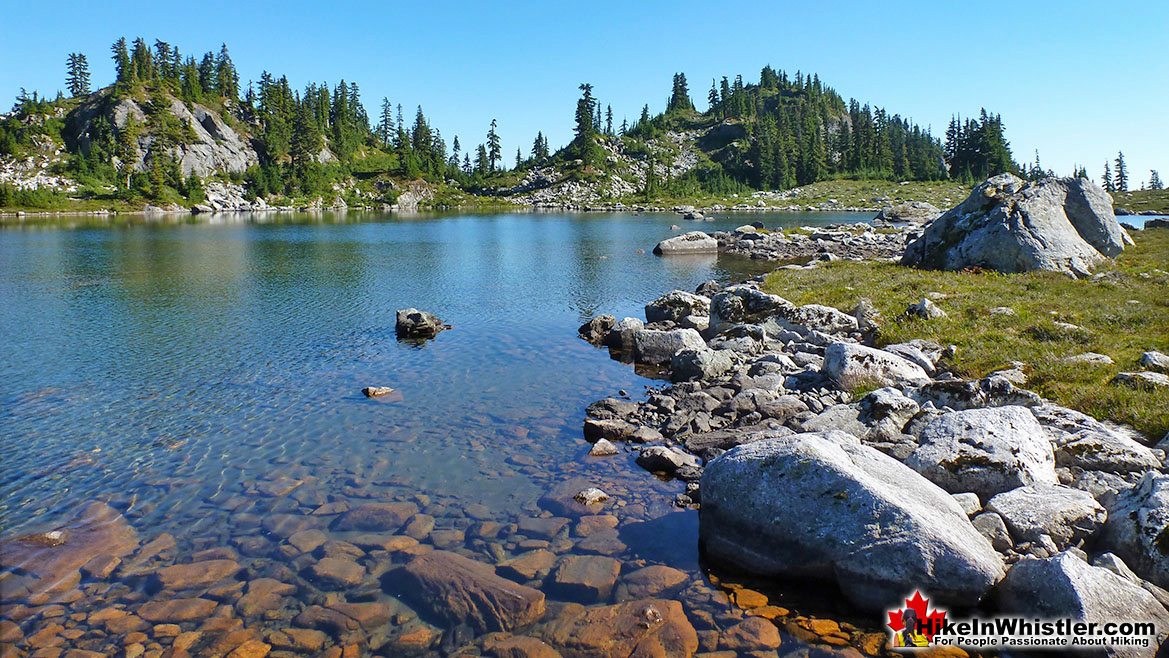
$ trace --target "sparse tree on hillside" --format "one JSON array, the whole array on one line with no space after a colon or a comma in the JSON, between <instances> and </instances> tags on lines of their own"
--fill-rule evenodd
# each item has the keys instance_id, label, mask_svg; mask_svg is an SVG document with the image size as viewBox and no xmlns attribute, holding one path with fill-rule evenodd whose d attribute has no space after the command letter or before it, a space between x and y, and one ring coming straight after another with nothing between
<instances>
[{"instance_id":1,"label":"sparse tree on hillside","mask_svg":"<svg viewBox=\"0 0 1169 658\"><path fill-rule=\"evenodd\" d=\"M517 145L515 156L515 169L519 169L523 163L521 150Z\"/></svg>"},{"instance_id":2,"label":"sparse tree on hillside","mask_svg":"<svg viewBox=\"0 0 1169 658\"><path fill-rule=\"evenodd\" d=\"M383 97L381 107L380 120L378 124L378 134L383 149L388 148L393 137L394 133L393 107L388 97ZM456 149L457 147L457 137L456 139Z\"/></svg>"},{"instance_id":3,"label":"sparse tree on hillside","mask_svg":"<svg viewBox=\"0 0 1169 658\"><path fill-rule=\"evenodd\" d=\"M125 37L118 39L111 47L113 61L115 65L116 81L119 84L128 84L132 83L134 79L134 75Z\"/></svg>"},{"instance_id":4,"label":"sparse tree on hillside","mask_svg":"<svg viewBox=\"0 0 1169 658\"><path fill-rule=\"evenodd\" d=\"M1115 192L1116 190L1111 168L1110 164L1106 161L1102 178L1103 186L1106 191L1111 192Z\"/></svg>"},{"instance_id":5,"label":"sparse tree on hillside","mask_svg":"<svg viewBox=\"0 0 1169 658\"><path fill-rule=\"evenodd\" d=\"M610 104L606 106L605 134L609 136L613 136L613 114L612 109Z\"/></svg>"},{"instance_id":6,"label":"sparse tree on hillside","mask_svg":"<svg viewBox=\"0 0 1169 658\"><path fill-rule=\"evenodd\" d=\"M1115 182L1114 184L1115 190L1123 192L1128 191L1128 184L1129 180L1124 157L1122 152L1118 152L1117 158L1115 161Z\"/></svg>"},{"instance_id":7,"label":"sparse tree on hillside","mask_svg":"<svg viewBox=\"0 0 1169 658\"><path fill-rule=\"evenodd\" d=\"M716 86L716 82L712 77L712 83L710 91L708 93L708 109L713 110L718 105L719 99L719 93Z\"/></svg>"},{"instance_id":8,"label":"sparse tree on hillside","mask_svg":"<svg viewBox=\"0 0 1169 658\"><path fill-rule=\"evenodd\" d=\"M496 171L496 163L501 162L502 158L500 139L497 132L497 119L492 119L487 136L488 159L489 171Z\"/></svg>"},{"instance_id":9,"label":"sparse tree on hillside","mask_svg":"<svg viewBox=\"0 0 1169 658\"><path fill-rule=\"evenodd\" d=\"M671 96L667 107L667 111L671 111L694 110L694 106L692 101L689 96L688 84L684 73L675 73L673 80L673 86Z\"/></svg>"},{"instance_id":10,"label":"sparse tree on hillside","mask_svg":"<svg viewBox=\"0 0 1169 658\"><path fill-rule=\"evenodd\" d=\"M89 94L90 90L90 74L87 59L84 54L76 53L69 53L67 63L67 86L72 97L76 97Z\"/></svg>"},{"instance_id":11,"label":"sparse tree on hillside","mask_svg":"<svg viewBox=\"0 0 1169 658\"><path fill-rule=\"evenodd\" d=\"M1160 190L1165 188L1157 170L1150 170L1150 177L1148 185L1148 189L1153 190Z\"/></svg>"}]
</instances>

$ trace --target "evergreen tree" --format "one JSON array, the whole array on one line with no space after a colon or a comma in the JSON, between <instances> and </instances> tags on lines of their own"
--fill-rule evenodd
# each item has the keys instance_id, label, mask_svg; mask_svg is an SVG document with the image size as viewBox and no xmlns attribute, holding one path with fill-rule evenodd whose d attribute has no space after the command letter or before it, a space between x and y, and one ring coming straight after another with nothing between
<instances>
[{"instance_id":1,"label":"evergreen tree","mask_svg":"<svg viewBox=\"0 0 1169 658\"><path fill-rule=\"evenodd\" d=\"M493 118L490 124L489 130L487 134L487 142L489 170L492 172L496 170L496 164L502 160L501 146L499 137L497 131L497 121Z\"/></svg>"},{"instance_id":2,"label":"evergreen tree","mask_svg":"<svg viewBox=\"0 0 1169 658\"><path fill-rule=\"evenodd\" d=\"M116 75L116 83L120 85L127 85L132 83L134 79L134 75L125 37L118 39L111 47L113 62L114 60Z\"/></svg>"},{"instance_id":3,"label":"evergreen tree","mask_svg":"<svg viewBox=\"0 0 1169 658\"><path fill-rule=\"evenodd\" d=\"M578 100L575 115L575 137L571 145L573 154L587 166L595 164L600 158L601 149L596 140L597 122L595 114L597 110L597 105L592 94L592 84L582 83L579 87L582 93L582 97Z\"/></svg>"},{"instance_id":4,"label":"evergreen tree","mask_svg":"<svg viewBox=\"0 0 1169 658\"><path fill-rule=\"evenodd\" d=\"M1148 189L1153 190L1160 190L1165 188L1157 170L1151 170L1149 182Z\"/></svg>"},{"instance_id":5,"label":"evergreen tree","mask_svg":"<svg viewBox=\"0 0 1169 658\"><path fill-rule=\"evenodd\" d=\"M478 146L476 151L475 172L477 175L482 176L486 175L490 169L490 163L488 157L488 153L485 145L481 143Z\"/></svg>"},{"instance_id":6,"label":"evergreen tree","mask_svg":"<svg viewBox=\"0 0 1169 658\"><path fill-rule=\"evenodd\" d=\"M613 114L612 109L610 104L606 106L605 134L609 136L613 136Z\"/></svg>"},{"instance_id":7,"label":"evergreen tree","mask_svg":"<svg viewBox=\"0 0 1169 658\"><path fill-rule=\"evenodd\" d=\"M393 137L394 133L393 107L388 98L383 96L381 107L380 120L378 126L378 135L381 141L382 148L388 148ZM457 137L456 139L456 149L457 147Z\"/></svg>"},{"instance_id":8,"label":"evergreen tree","mask_svg":"<svg viewBox=\"0 0 1169 658\"><path fill-rule=\"evenodd\" d=\"M515 157L515 169L519 170L523 162L522 157L521 149L517 146Z\"/></svg>"},{"instance_id":9,"label":"evergreen tree","mask_svg":"<svg viewBox=\"0 0 1169 658\"><path fill-rule=\"evenodd\" d=\"M1128 186L1129 180L1124 157L1122 152L1118 152L1118 155L1115 161L1115 181L1114 186L1115 190L1123 192L1128 191Z\"/></svg>"},{"instance_id":10,"label":"evergreen tree","mask_svg":"<svg viewBox=\"0 0 1169 658\"><path fill-rule=\"evenodd\" d=\"M712 77L712 83L710 91L708 93L708 111L713 111L719 102L719 93L716 87L716 82Z\"/></svg>"},{"instance_id":11,"label":"evergreen tree","mask_svg":"<svg viewBox=\"0 0 1169 658\"><path fill-rule=\"evenodd\" d=\"M153 58L150 50L142 38L136 38L133 43L131 54L131 66L138 81L149 81L154 79L154 71Z\"/></svg>"},{"instance_id":12,"label":"evergreen tree","mask_svg":"<svg viewBox=\"0 0 1169 658\"><path fill-rule=\"evenodd\" d=\"M67 87L72 97L88 95L90 91L90 75L86 55L78 53L69 53L67 61Z\"/></svg>"},{"instance_id":13,"label":"evergreen tree","mask_svg":"<svg viewBox=\"0 0 1169 658\"><path fill-rule=\"evenodd\" d=\"M1106 161L1104 168L1104 172L1102 179L1104 189L1108 192L1115 192L1116 190L1111 168L1110 163Z\"/></svg>"},{"instance_id":14,"label":"evergreen tree","mask_svg":"<svg viewBox=\"0 0 1169 658\"><path fill-rule=\"evenodd\" d=\"M238 73L229 55L227 45L223 43L219 52L214 61L215 71L215 88L221 97L232 101L237 101L239 94L239 82Z\"/></svg>"},{"instance_id":15,"label":"evergreen tree","mask_svg":"<svg viewBox=\"0 0 1169 658\"><path fill-rule=\"evenodd\" d=\"M452 147L451 168L457 171L459 166L460 161L461 145L458 136L456 135L453 141Z\"/></svg>"},{"instance_id":16,"label":"evergreen tree","mask_svg":"<svg viewBox=\"0 0 1169 658\"><path fill-rule=\"evenodd\" d=\"M667 107L667 112L677 111L694 110L694 106L692 101L689 96L688 84L684 73L676 73L673 78L672 92Z\"/></svg>"}]
</instances>

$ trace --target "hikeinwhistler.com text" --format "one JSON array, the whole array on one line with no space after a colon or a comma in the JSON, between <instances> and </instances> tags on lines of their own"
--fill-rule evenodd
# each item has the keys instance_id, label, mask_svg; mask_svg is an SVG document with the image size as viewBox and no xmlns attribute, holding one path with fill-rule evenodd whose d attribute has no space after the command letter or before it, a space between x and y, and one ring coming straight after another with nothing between
<instances>
[{"instance_id":1,"label":"hikeinwhistler.com text","mask_svg":"<svg viewBox=\"0 0 1169 658\"><path fill-rule=\"evenodd\" d=\"M953 646L967 648L996 648L1000 649L1048 647L1145 647L1156 646L1159 635L1169 629L1158 629L1153 621L1131 621L1090 622L1072 619L1027 619L1016 617L998 617L990 619L969 619L944 622L932 638L932 644L939 646Z\"/></svg>"}]
</instances>

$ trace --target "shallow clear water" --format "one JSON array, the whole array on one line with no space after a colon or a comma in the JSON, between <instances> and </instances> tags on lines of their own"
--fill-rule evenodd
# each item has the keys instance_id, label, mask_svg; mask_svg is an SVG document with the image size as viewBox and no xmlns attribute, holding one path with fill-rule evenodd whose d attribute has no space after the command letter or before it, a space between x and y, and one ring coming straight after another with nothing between
<instances>
[{"instance_id":1,"label":"shallow clear water","mask_svg":"<svg viewBox=\"0 0 1169 658\"><path fill-rule=\"evenodd\" d=\"M501 522L536 513L539 496L569 476L582 476L614 495L622 524L657 520L668 532L629 533L622 559L662 562L697 574L696 514L672 510L670 501L681 485L656 480L633 464L631 453L610 459L589 458L580 430L586 404L624 389L635 398L654 383L576 337L576 327L598 312L641 317L643 304L671 288L692 289L704 280L742 278L767 269L759 263L713 256L658 258L648 252L678 224L685 230L725 230L750 221L786 226L862 221L868 214L740 215L703 223L683 222L674 214L519 214L398 217L367 212L343 215L239 215L210 222L72 219L0 227L0 528L5 536L51 526L87 500L106 499L128 516L144 541L164 531L177 535L180 552L230 544L241 535L258 532L253 516L278 509L255 493L255 485L285 476L304 481L295 494L300 505L424 495L441 528L467 526L466 506L481 503ZM432 311L455 328L419 347L394 340L394 310L411 306ZM366 385L394 386L401 397L371 401L359 392Z\"/></svg>"}]
</instances>

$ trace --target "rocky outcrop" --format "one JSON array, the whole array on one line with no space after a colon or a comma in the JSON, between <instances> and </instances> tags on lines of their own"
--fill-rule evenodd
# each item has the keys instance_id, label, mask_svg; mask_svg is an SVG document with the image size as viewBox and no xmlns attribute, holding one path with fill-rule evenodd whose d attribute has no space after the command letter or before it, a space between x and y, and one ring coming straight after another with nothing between
<instances>
[{"instance_id":1,"label":"rocky outcrop","mask_svg":"<svg viewBox=\"0 0 1169 658\"><path fill-rule=\"evenodd\" d=\"M931 223L920 237L910 243L902 259L902 264L931 269L957 270L975 267L1011 273L1039 270L1057 271L1076 276L1086 276L1098 265L1121 252L1132 240L1115 219L1110 198L1100 187L1086 179L1047 179L1029 183L1009 174L1001 174L977 186L966 200Z\"/></svg>"},{"instance_id":2,"label":"rocky outcrop","mask_svg":"<svg viewBox=\"0 0 1169 658\"><path fill-rule=\"evenodd\" d=\"M921 367L898 355L859 344L839 342L828 346L824 353L823 373L844 390L853 390L859 387L882 387L894 384L923 384L929 382L929 376Z\"/></svg>"},{"instance_id":3,"label":"rocky outcrop","mask_svg":"<svg viewBox=\"0 0 1169 658\"><path fill-rule=\"evenodd\" d=\"M703 296L679 290L674 290L662 296L645 306L646 321L651 323L665 321L671 321L676 323L689 316L699 316L708 317L710 313L710 299Z\"/></svg>"},{"instance_id":4,"label":"rocky outcrop","mask_svg":"<svg viewBox=\"0 0 1169 658\"><path fill-rule=\"evenodd\" d=\"M733 449L708 465L701 480L700 538L709 556L757 574L833 579L850 600L867 609L879 610L897 601L907 588L922 587L941 600L970 603L979 600L1003 574L1002 561L987 541L976 531L955 499L898 461L840 432L797 435L754 442Z\"/></svg>"},{"instance_id":5,"label":"rocky outcrop","mask_svg":"<svg viewBox=\"0 0 1169 658\"><path fill-rule=\"evenodd\" d=\"M639 363L656 364L670 363L674 354L682 350L705 349L706 345L699 333L693 329L679 329L668 331L663 331L648 329L641 329L633 333L633 359Z\"/></svg>"},{"instance_id":6,"label":"rocky outcrop","mask_svg":"<svg viewBox=\"0 0 1169 658\"><path fill-rule=\"evenodd\" d=\"M142 171L158 153L159 131L178 132L180 136L174 145L167 147L166 153L176 159L185 175L194 174L204 177L216 173L239 173L258 163L258 155L247 136L234 129L220 113L198 103L187 103L168 95L162 108L145 108L133 98L114 98L108 90L91 96L67 116L64 136L67 144L88 152L94 141L108 137L101 134L104 125L112 127L115 133L126 130L132 123L137 125L136 153L132 168Z\"/></svg>"},{"instance_id":7,"label":"rocky outcrop","mask_svg":"<svg viewBox=\"0 0 1169 658\"><path fill-rule=\"evenodd\" d=\"M458 624L468 624L480 632L507 630L532 623L544 615L546 598L542 592L497 576L493 567L447 551L435 551L415 558L395 574L401 585L403 594L436 617Z\"/></svg>"},{"instance_id":8,"label":"rocky outcrop","mask_svg":"<svg viewBox=\"0 0 1169 658\"><path fill-rule=\"evenodd\" d=\"M653 253L660 255L712 254L718 252L719 245L716 239L700 231L695 231L661 241L653 248Z\"/></svg>"}]
</instances>

